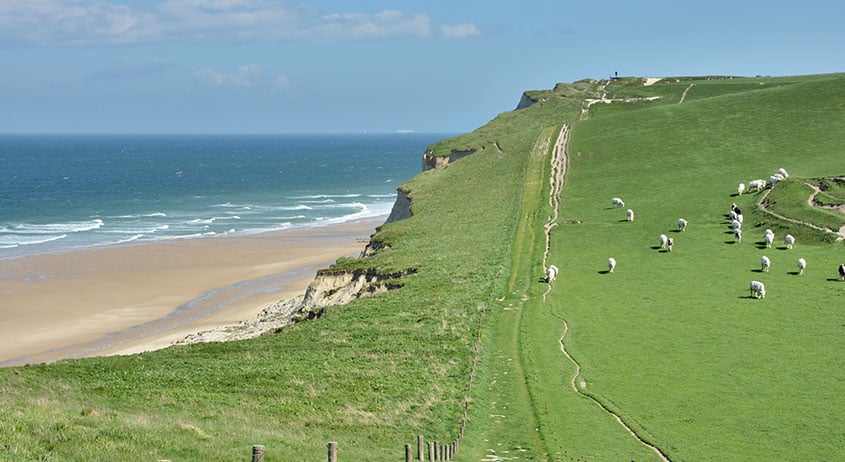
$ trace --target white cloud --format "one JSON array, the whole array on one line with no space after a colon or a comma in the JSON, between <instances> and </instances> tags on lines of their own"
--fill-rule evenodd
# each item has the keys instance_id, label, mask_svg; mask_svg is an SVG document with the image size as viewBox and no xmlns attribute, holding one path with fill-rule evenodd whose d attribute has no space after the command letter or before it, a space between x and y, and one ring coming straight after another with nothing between
<instances>
[{"instance_id":1,"label":"white cloud","mask_svg":"<svg viewBox=\"0 0 845 462\"><path fill-rule=\"evenodd\" d=\"M224 87L247 88L251 87L277 89L285 88L289 85L289 81L287 77L283 75L268 76L261 67L255 64L246 64L238 67L237 72L232 73L228 73L209 67L195 71L195 76L201 80L208 82L216 86Z\"/></svg>"},{"instance_id":2,"label":"white cloud","mask_svg":"<svg viewBox=\"0 0 845 462\"><path fill-rule=\"evenodd\" d=\"M435 25L427 14L411 14L396 10L386 10L375 13L327 13L305 4L295 4L282 0L166 0L162 2L141 2L119 3L114 0L1 0L0 5L0 46L58 46L117 45L172 42L191 43L223 43L266 42L293 40L341 40L384 39L394 37L429 37L438 29L442 37L461 38L481 34L473 24Z\"/></svg>"},{"instance_id":3,"label":"white cloud","mask_svg":"<svg viewBox=\"0 0 845 462\"><path fill-rule=\"evenodd\" d=\"M481 32L473 23L464 23L462 24L444 24L440 26L442 36L446 38L464 38L480 36Z\"/></svg>"}]
</instances>

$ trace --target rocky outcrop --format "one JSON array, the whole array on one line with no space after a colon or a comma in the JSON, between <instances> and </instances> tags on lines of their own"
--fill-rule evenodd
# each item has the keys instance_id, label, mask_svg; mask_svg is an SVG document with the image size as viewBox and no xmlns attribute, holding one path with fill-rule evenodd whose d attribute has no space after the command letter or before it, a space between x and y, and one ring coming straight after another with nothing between
<instances>
[{"instance_id":1,"label":"rocky outcrop","mask_svg":"<svg viewBox=\"0 0 845 462\"><path fill-rule=\"evenodd\" d=\"M254 318L229 326L220 327L206 331L188 335L175 344L183 344L239 340L257 337L268 332L279 332L283 327L299 322L318 318L322 316L327 306L346 304L355 299L384 292L402 287L401 278L418 272L415 268L389 273L381 273L375 269L364 269L323 271L317 274L303 295L289 300L281 301L266 308Z\"/></svg>"},{"instance_id":2,"label":"rocky outcrop","mask_svg":"<svg viewBox=\"0 0 845 462\"><path fill-rule=\"evenodd\" d=\"M366 269L327 271L320 272L311 283L305 293L302 304L311 308L316 308L334 305L341 305L362 297L384 292L402 287L402 284L399 279L410 274L416 273L416 269L409 269L393 273L384 274L372 269Z\"/></svg>"},{"instance_id":3,"label":"rocky outcrop","mask_svg":"<svg viewBox=\"0 0 845 462\"><path fill-rule=\"evenodd\" d=\"M411 198L409 192L400 188L397 191L397 195L391 211L385 223L390 223L411 217Z\"/></svg>"},{"instance_id":4,"label":"rocky outcrop","mask_svg":"<svg viewBox=\"0 0 845 462\"><path fill-rule=\"evenodd\" d=\"M517 107L516 106L516 110L527 108L531 106L537 102L537 101L528 96L526 93L523 93Z\"/></svg>"},{"instance_id":5,"label":"rocky outcrop","mask_svg":"<svg viewBox=\"0 0 845 462\"><path fill-rule=\"evenodd\" d=\"M430 151L425 153L423 157L423 171L426 171L439 168L475 153L477 149L471 149L467 150L451 150L449 156L434 156Z\"/></svg>"}]
</instances>

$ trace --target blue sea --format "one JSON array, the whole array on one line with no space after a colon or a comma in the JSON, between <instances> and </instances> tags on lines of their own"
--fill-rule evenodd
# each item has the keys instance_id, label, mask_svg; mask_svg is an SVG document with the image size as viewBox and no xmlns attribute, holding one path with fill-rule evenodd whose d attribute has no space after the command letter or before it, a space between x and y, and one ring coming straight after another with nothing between
<instances>
[{"instance_id":1,"label":"blue sea","mask_svg":"<svg viewBox=\"0 0 845 462\"><path fill-rule=\"evenodd\" d=\"M379 218L388 216L400 185L421 171L421 158L427 146L450 135L401 133L397 134L301 135L0 135L0 259L44 253L172 239L206 238L340 223L361 218Z\"/></svg>"}]
</instances>

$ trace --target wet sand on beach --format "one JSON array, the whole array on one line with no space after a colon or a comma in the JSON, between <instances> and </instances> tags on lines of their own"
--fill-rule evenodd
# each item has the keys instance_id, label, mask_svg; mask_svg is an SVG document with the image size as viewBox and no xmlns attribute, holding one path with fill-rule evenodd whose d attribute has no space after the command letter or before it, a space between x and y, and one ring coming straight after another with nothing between
<instances>
[{"instance_id":1,"label":"wet sand on beach","mask_svg":"<svg viewBox=\"0 0 845 462\"><path fill-rule=\"evenodd\" d=\"M340 257L359 255L381 221L366 220L357 222L244 236L169 241L0 260L0 365L6 366L53 361L66 358L136 353L165 347L191 333L237 323L253 316L269 305L302 294L318 269L327 267Z\"/></svg>"}]
</instances>

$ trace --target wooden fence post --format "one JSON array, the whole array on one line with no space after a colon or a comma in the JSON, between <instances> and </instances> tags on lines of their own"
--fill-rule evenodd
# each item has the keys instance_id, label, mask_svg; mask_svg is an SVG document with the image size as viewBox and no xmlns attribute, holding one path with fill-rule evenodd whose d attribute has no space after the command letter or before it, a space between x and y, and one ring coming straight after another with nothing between
<instances>
[{"instance_id":1,"label":"wooden fence post","mask_svg":"<svg viewBox=\"0 0 845 462\"><path fill-rule=\"evenodd\" d=\"M329 442L327 446L328 446L328 462L337 462L337 443L335 442Z\"/></svg>"},{"instance_id":2,"label":"wooden fence post","mask_svg":"<svg viewBox=\"0 0 845 462\"><path fill-rule=\"evenodd\" d=\"M435 442L431 441L429 442L428 443L428 458L429 462L435 462L436 458L436 449Z\"/></svg>"},{"instance_id":3,"label":"wooden fence post","mask_svg":"<svg viewBox=\"0 0 845 462\"><path fill-rule=\"evenodd\" d=\"M252 462L264 462L265 446L261 445L252 445Z\"/></svg>"},{"instance_id":4,"label":"wooden fence post","mask_svg":"<svg viewBox=\"0 0 845 462\"><path fill-rule=\"evenodd\" d=\"M424 439L423 435L417 435L417 453L418 461L423 462L424 460Z\"/></svg>"},{"instance_id":5,"label":"wooden fence post","mask_svg":"<svg viewBox=\"0 0 845 462\"><path fill-rule=\"evenodd\" d=\"M412 452L412 445L410 444L405 444L405 462L411 462L413 461Z\"/></svg>"}]
</instances>

